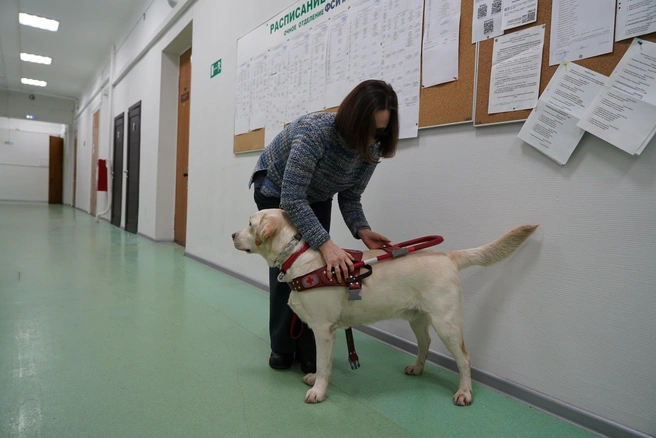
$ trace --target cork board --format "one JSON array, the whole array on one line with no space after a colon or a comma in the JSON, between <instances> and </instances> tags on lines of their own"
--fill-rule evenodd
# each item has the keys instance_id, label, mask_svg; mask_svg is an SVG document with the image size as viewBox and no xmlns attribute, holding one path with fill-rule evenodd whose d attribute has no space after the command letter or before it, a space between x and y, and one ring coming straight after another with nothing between
<instances>
[{"instance_id":1,"label":"cork board","mask_svg":"<svg viewBox=\"0 0 656 438\"><path fill-rule=\"evenodd\" d=\"M472 37L472 17L474 0L461 0L461 10L459 40L459 75L458 80L452 82L422 89L420 92L419 129L458 123L471 122L473 109L476 51L476 45L471 43ZM265 147L264 140L264 128L235 136L233 150L235 154L261 150ZM334 113L337 107L325 110Z\"/></svg>"},{"instance_id":2,"label":"cork board","mask_svg":"<svg viewBox=\"0 0 656 438\"><path fill-rule=\"evenodd\" d=\"M472 28L473 0L461 0L461 10L459 40L459 59L458 80L422 89L420 95L419 128L424 128L457 123L468 122L472 121L475 72L475 63L476 45L472 43Z\"/></svg>"},{"instance_id":3,"label":"cork board","mask_svg":"<svg viewBox=\"0 0 656 438\"><path fill-rule=\"evenodd\" d=\"M494 38L479 42L479 50L476 89L476 102L474 118L474 125L477 126L526 120L532 109L492 114L488 114L489 94ZM539 0L538 5L538 13L536 22L507 31L506 34L539 25L545 24L545 41L543 51L541 72L539 94L541 95L557 69L559 65L549 66L549 56L552 7L552 0ZM620 42L615 42L611 53L576 61L575 63L599 73L609 76L628 49L632 39L628 39ZM656 42L656 32L638 37L647 41Z\"/></svg>"}]
</instances>

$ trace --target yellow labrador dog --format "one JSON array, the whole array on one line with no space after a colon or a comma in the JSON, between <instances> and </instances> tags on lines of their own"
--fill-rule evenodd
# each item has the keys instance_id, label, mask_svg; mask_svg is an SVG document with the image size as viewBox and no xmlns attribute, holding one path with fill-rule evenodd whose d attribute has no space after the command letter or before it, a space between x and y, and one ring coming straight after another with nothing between
<instances>
[{"instance_id":1,"label":"yellow labrador dog","mask_svg":"<svg viewBox=\"0 0 656 438\"><path fill-rule=\"evenodd\" d=\"M306 403L318 403L324 401L331 374L336 329L343 329L361 324L368 324L387 319L407 319L417 338L418 355L414 363L405 367L405 374L418 375L422 373L430 345L429 326L433 327L456 361L460 375L459 388L452 400L457 405L464 406L472 404L472 393L469 356L463 341L463 303L459 270L472 265L486 266L501 261L513 253L536 229L538 225L524 225L514 229L492 243L476 248L445 253L428 250L413 252L406 256L382 262L374 266L372 275L363 280L361 300L349 301L347 287L323 287L301 292L292 290L289 300L290 307L314 332L317 350L317 372L305 375L302 381L312 387L305 395ZM270 209L261 211L251 216L247 227L231 235L236 249L261 255L270 266L279 266L286 260L279 260L283 250L288 254L285 259L303 246L304 241L296 242L293 237L299 233L283 210ZM326 264L320 252L310 249L297 258L283 278L287 283ZM363 259L369 259L383 254L383 250L365 251Z\"/></svg>"}]
</instances>

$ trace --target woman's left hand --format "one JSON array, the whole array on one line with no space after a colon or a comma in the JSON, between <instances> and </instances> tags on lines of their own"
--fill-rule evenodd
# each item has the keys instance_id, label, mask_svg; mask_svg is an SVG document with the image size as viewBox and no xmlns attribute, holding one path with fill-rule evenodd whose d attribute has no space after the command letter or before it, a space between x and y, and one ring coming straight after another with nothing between
<instances>
[{"instance_id":1,"label":"woman's left hand","mask_svg":"<svg viewBox=\"0 0 656 438\"><path fill-rule=\"evenodd\" d=\"M369 249L379 249L387 245L391 245L391 241L387 238L369 229L363 229L358 231L358 235L365 244Z\"/></svg>"}]
</instances>

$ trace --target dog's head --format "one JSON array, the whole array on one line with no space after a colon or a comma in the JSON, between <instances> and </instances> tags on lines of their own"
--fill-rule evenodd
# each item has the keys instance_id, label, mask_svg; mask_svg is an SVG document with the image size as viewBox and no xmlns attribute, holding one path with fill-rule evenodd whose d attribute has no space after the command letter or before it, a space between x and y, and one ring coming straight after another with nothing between
<instances>
[{"instance_id":1,"label":"dog's head","mask_svg":"<svg viewBox=\"0 0 656 438\"><path fill-rule=\"evenodd\" d=\"M250 253L256 253L262 255L267 261L271 265L285 245L297 232L289 217L283 210L277 209L262 210L252 215L249 220L248 226L241 230L232 234L233 243L236 249Z\"/></svg>"}]
</instances>

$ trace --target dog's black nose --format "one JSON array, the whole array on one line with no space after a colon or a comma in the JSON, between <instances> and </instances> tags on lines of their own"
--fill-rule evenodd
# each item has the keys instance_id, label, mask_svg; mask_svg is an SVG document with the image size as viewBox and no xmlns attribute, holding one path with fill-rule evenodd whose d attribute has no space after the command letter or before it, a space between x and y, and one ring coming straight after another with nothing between
<instances>
[{"instance_id":1,"label":"dog's black nose","mask_svg":"<svg viewBox=\"0 0 656 438\"><path fill-rule=\"evenodd\" d=\"M232 239L234 240L237 234L236 232L232 234Z\"/></svg>"}]
</instances>

